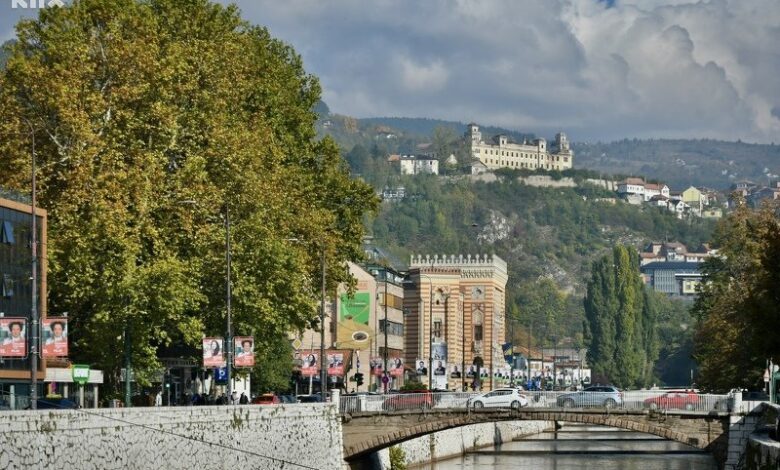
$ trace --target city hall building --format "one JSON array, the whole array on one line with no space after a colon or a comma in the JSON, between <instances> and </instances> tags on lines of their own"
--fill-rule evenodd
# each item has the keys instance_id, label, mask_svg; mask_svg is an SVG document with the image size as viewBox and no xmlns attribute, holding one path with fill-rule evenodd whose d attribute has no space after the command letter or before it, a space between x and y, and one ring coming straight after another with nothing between
<instances>
[{"instance_id":1,"label":"city hall building","mask_svg":"<svg viewBox=\"0 0 780 470\"><path fill-rule=\"evenodd\" d=\"M461 390L491 387L497 383L496 372L507 367L501 346L505 341L505 295L508 276L506 262L496 255L483 255L431 256L412 256L407 280L404 285L405 329L404 355L407 364L416 364L419 381L435 389Z\"/></svg>"}]
</instances>

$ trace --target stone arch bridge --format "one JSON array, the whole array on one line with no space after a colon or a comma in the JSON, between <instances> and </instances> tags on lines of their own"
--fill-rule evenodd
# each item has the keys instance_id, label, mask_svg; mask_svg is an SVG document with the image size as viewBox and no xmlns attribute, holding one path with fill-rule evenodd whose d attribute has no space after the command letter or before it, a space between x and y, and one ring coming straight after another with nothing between
<instances>
[{"instance_id":1,"label":"stone arch bridge","mask_svg":"<svg viewBox=\"0 0 780 470\"><path fill-rule=\"evenodd\" d=\"M704 412L686 411L616 410L598 409L541 409L525 408L519 409L447 409L388 412L364 412L342 415L344 457L346 461L357 461L372 453L407 440L448 429L486 422L527 420L556 422L569 422L608 426L655 435L711 452L721 462L725 461L729 435L730 413L715 411Z\"/></svg>"}]
</instances>

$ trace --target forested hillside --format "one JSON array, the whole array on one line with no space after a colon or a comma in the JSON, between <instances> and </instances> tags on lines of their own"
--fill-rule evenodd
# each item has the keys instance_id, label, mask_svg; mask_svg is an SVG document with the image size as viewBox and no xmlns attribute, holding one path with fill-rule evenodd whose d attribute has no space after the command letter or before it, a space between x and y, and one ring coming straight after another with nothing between
<instances>
[{"instance_id":1,"label":"forested hillside","mask_svg":"<svg viewBox=\"0 0 780 470\"><path fill-rule=\"evenodd\" d=\"M431 176L403 177L391 174L390 180L405 187L407 198L397 202L384 202L379 215L368 223L377 244L388 249L397 259L407 261L412 253L462 254L495 253L507 261L510 273L507 291L507 310L520 326L518 336L532 323L537 341L548 342L553 338L566 339L573 345L583 345L583 298L592 262L611 250L617 244L640 246L651 240L677 240L694 247L710 238L712 224L698 219L682 221L659 209L595 201L598 197L610 194L593 186L571 189L530 187L507 175L494 183L474 182L467 178L446 178ZM690 347L685 329L689 323L685 307L663 298L659 324L660 343L668 346L661 350L661 360Z\"/></svg>"}]
</instances>

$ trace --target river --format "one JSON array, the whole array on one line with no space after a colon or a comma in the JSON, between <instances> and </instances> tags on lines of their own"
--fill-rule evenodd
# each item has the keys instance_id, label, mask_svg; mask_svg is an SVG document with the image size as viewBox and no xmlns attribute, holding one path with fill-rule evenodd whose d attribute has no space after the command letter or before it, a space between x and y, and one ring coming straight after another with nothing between
<instances>
[{"instance_id":1,"label":"river","mask_svg":"<svg viewBox=\"0 0 780 470\"><path fill-rule=\"evenodd\" d=\"M493 447L480 449L461 456L418 467L427 470L617 470L713 470L718 468L713 456L691 447L676 442L645 434L598 426L567 424L557 432L543 433Z\"/></svg>"}]
</instances>

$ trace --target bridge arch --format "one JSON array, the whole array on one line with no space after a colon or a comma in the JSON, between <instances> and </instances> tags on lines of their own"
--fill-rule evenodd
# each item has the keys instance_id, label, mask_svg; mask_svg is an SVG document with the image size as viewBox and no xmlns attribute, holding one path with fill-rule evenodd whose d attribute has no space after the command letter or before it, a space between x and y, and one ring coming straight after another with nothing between
<instances>
[{"instance_id":1,"label":"bridge arch","mask_svg":"<svg viewBox=\"0 0 780 470\"><path fill-rule=\"evenodd\" d=\"M531 409L515 410L442 410L423 412L412 411L388 413L361 413L345 416L343 425L344 439L344 457L347 461L359 459L369 454L408 440L445 430L475 424L491 422L532 420L536 421L567 422L607 426L654 435L697 448L715 452L715 447L722 444L724 439L728 440L728 416L721 413L706 414L696 413L656 413L644 411L571 410L535 410Z\"/></svg>"}]
</instances>

